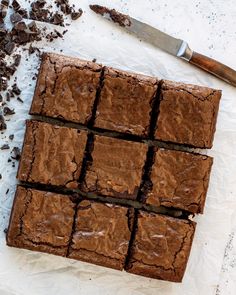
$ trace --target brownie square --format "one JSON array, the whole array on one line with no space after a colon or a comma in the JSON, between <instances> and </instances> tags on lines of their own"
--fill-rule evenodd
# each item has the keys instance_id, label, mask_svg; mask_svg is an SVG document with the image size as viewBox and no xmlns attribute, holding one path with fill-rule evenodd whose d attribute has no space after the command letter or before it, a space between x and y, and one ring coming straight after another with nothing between
<instances>
[{"instance_id":1,"label":"brownie square","mask_svg":"<svg viewBox=\"0 0 236 295\"><path fill-rule=\"evenodd\" d=\"M88 61L84 61L77 58L67 57L51 53L47 53L42 56L42 61L35 92L30 112L33 115L41 115L79 123L83 124L87 124L91 117L97 91L99 87L102 67L99 65Z\"/></svg>"},{"instance_id":2,"label":"brownie square","mask_svg":"<svg viewBox=\"0 0 236 295\"><path fill-rule=\"evenodd\" d=\"M80 131L75 129L53 125L47 123L35 121L26 121L26 131L22 154L17 176L19 180L32 183L37 183L49 185L64 186L71 188L77 188L78 184L77 182L80 175L84 154L87 138L87 133L84 131Z\"/></svg>"},{"instance_id":3,"label":"brownie square","mask_svg":"<svg viewBox=\"0 0 236 295\"><path fill-rule=\"evenodd\" d=\"M155 135L155 139L171 142L188 145L201 148L210 148L212 147L215 130L220 98L221 98L221 91L205 87L168 81L163 81L161 88L159 113Z\"/></svg>"},{"instance_id":4,"label":"brownie square","mask_svg":"<svg viewBox=\"0 0 236 295\"><path fill-rule=\"evenodd\" d=\"M117 70L110 68L106 68L105 71L103 85L100 96L96 114L95 127L102 128L114 131L146 137L148 136L150 127L150 118L153 102L155 98L158 84L158 82L155 78Z\"/></svg>"},{"instance_id":5,"label":"brownie square","mask_svg":"<svg viewBox=\"0 0 236 295\"><path fill-rule=\"evenodd\" d=\"M176 282L181 282L185 271L190 251L195 230L195 223L189 220L180 219L152 213L143 212L141 211L138 215L138 221L134 239L131 248L130 254L126 268L128 272L152 278L166 280Z\"/></svg>"},{"instance_id":6,"label":"brownie square","mask_svg":"<svg viewBox=\"0 0 236 295\"><path fill-rule=\"evenodd\" d=\"M93 149L91 153L91 162L88 166L82 188L83 191L108 196L127 199L136 199L141 181L148 147L147 145L142 143L132 142L114 138L110 138L96 135L94 139Z\"/></svg>"},{"instance_id":7,"label":"brownie square","mask_svg":"<svg viewBox=\"0 0 236 295\"><path fill-rule=\"evenodd\" d=\"M85 200L80 203L78 208L75 229L68 257L95 264L120 270L122 270L124 266L129 244L133 214L133 209L109 204L104 204L92 201Z\"/></svg>"},{"instance_id":8,"label":"brownie square","mask_svg":"<svg viewBox=\"0 0 236 295\"><path fill-rule=\"evenodd\" d=\"M213 158L203 155L186 152L163 149L156 149L154 156L154 162L150 174L151 187L147 195L146 203L151 205L172 207L186 210L192 213L203 213L204 206L208 187L211 168L213 162Z\"/></svg>"},{"instance_id":9,"label":"brownie square","mask_svg":"<svg viewBox=\"0 0 236 295\"><path fill-rule=\"evenodd\" d=\"M72 231L73 220L75 211L75 206L68 196L52 193L40 191L33 189L27 189L18 185L16 193L7 234L7 245L37 251L45 252L62 256L66 256Z\"/></svg>"}]
</instances>

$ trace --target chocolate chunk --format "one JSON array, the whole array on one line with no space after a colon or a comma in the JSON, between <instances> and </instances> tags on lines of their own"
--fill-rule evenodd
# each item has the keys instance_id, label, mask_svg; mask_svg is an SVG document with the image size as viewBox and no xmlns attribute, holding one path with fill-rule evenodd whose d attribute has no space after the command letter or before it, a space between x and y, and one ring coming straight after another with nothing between
<instances>
[{"instance_id":1,"label":"chocolate chunk","mask_svg":"<svg viewBox=\"0 0 236 295\"><path fill-rule=\"evenodd\" d=\"M17 100L22 103L25 102L19 97L17 97Z\"/></svg>"},{"instance_id":2,"label":"chocolate chunk","mask_svg":"<svg viewBox=\"0 0 236 295\"><path fill-rule=\"evenodd\" d=\"M12 90L14 94L19 95L21 94L21 91L15 82L12 87Z\"/></svg>"},{"instance_id":3,"label":"chocolate chunk","mask_svg":"<svg viewBox=\"0 0 236 295\"><path fill-rule=\"evenodd\" d=\"M10 19L13 24L17 23L18 22L22 21L22 16L18 13L13 13L12 15L11 13Z\"/></svg>"},{"instance_id":4,"label":"chocolate chunk","mask_svg":"<svg viewBox=\"0 0 236 295\"><path fill-rule=\"evenodd\" d=\"M64 24L64 19L62 15L60 13L56 12L57 13L54 13L50 19L50 22L55 25L58 25L63 26Z\"/></svg>"},{"instance_id":5,"label":"chocolate chunk","mask_svg":"<svg viewBox=\"0 0 236 295\"><path fill-rule=\"evenodd\" d=\"M28 18L28 13L26 9L20 8L20 10L19 8L17 12L23 17L21 18Z\"/></svg>"},{"instance_id":6,"label":"chocolate chunk","mask_svg":"<svg viewBox=\"0 0 236 295\"><path fill-rule=\"evenodd\" d=\"M12 2L12 6L15 11L18 11L21 7L17 0L13 0Z\"/></svg>"},{"instance_id":7,"label":"chocolate chunk","mask_svg":"<svg viewBox=\"0 0 236 295\"><path fill-rule=\"evenodd\" d=\"M10 109L9 107L4 107L3 109L3 113L5 116L10 115L16 114L15 113L14 109Z\"/></svg>"},{"instance_id":8,"label":"chocolate chunk","mask_svg":"<svg viewBox=\"0 0 236 295\"><path fill-rule=\"evenodd\" d=\"M5 122L4 118L0 113L0 131L7 129L7 126Z\"/></svg>"},{"instance_id":9,"label":"chocolate chunk","mask_svg":"<svg viewBox=\"0 0 236 295\"><path fill-rule=\"evenodd\" d=\"M15 47L15 43L10 41L5 45L5 47L4 48L6 53L9 55L12 54L13 51Z\"/></svg>"},{"instance_id":10,"label":"chocolate chunk","mask_svg":"<svg viewBox=\"0 0 236 295\"><path fill-rule=\"evenodd\" d=\"M2 175L0 173L0 181L2 179Z\"/></svg>"},{"instance_id":11,"label":"chocolate chunk","mask_svg":"<svg viewBox=\"0 0 236 295\"><path fill-rule=\"evenodd\" d=\"M14 27L15 30L19 32L19 31L23 31L27 30L27 26L25 22L23 21L16 23Z\"/></svg>"},{"instance_id":12,"label":"chocolate chunk","mask_svg":"<svg viewBox=\"0 0 236 295\"><path fill-rule=\"evenodd\" d=\"M71 13L71 16L72 20L76 20L82 16L83 12L82 8L81 10L80 8L78 12L75 12L75 11Z\"/></svg>"},{"instance_id":13,"label":"chocolate chunk","mask_svg":"<svg viewBox=\"0 0 236 295\"><path fill-rule=\"evenodd\" d=\"M20 54L16 54L14 57L14 64L17 68L20 64L21 58L21 55Z\"/></svg>"},{"instance_id":14,"label":"chocolate chunk","mask_svg":"<svg viewBox=\"0 0 236 295\"><path fill-rule=\"evenodd\" d=\"M9 139L12 140L14 139L14 134L10 134L12 135L9 135Z\"/></svg>"},{"instance_id":15,"label":"chocolate chunk","mask_svg":"<svg viewBox=\"0 0 236 295\"><path fill-rule=\"evenodd\" d=\"M21 152L19 148L17 147L13 147L12 152L11 150L12 155L11 158L17 160L19 160L21 156Z\"/></svg>"},{"instance_id":16,"label":"chocolate chunk","mask_svg":"<svg viewBox=\"0 0 236 295\"><path fill-rule=\"evenodd\" d=\"M2 150L6 150L10 148L8 144L3 144L5 145L2 145L0 149Z\"/></svg>"}]
</instances>

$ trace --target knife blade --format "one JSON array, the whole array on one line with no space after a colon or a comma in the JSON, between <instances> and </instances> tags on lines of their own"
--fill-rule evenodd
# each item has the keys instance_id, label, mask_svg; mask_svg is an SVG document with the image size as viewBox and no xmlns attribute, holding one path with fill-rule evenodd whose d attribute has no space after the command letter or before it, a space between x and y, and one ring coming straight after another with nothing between
<instances>
[{"instance_id":1,"label":"knife blade","mask_svg":"<svg viewBox=\"0 0 236 295\"><path fill-rule=\"evenodd\" d=\"M139 38L155 46L168 53L184 60L208 72L230 84L236 87L236 71L229 67L213 59L196 52L191 49L186 41L179 39L173 37L149 25L127 15L123 14L119 12L114 9L110 9L103 6L97 5L90 5L90 9L96 13L102 16L106 19L112 22L116 23L121 27L125 29L129 32L135 35Z\"/></svg>"}]
</instances>

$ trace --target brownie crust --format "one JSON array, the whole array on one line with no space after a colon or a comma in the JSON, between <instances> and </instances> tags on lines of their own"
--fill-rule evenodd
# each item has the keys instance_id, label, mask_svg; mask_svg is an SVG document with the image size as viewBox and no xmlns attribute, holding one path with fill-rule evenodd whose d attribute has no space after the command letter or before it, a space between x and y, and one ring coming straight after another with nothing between
<instances>
[{"instance_id":1,"label":"brownie crust","mask_svg":"<svg viewBox=\"0 0 236 295\"><path fill-rule=\"evenodd\" d=\"M154 163L151 169L150 177L151 187L146 197L146 203L155 206L164 206L182 209L194 213L203 213L207 190L208 188L211 168L213 163L213 158L203 155L179 151L163 149L157 149L154 156Z\"/></svg>"},{"instance_id":2,"label":"brownie crust","mask_svg":"<svg viewBox=\"0 0 236 295\"><path fill-rule=\"evenodd\" d=\"M7 245L10 246L49 253L62 256L66 256L72 230L75 205L68 196L52 193L39 191L18 186L17 189L12 211L7 236Z\"/></svg>"},{"instance_id":3,"label":"brownie crust","mask_svg":"<svg viewBox=\"0 0 236 295\"><path fill-rule=\"evenodd\" d=\"M35 121L26 121L26 130L22 154L17 176L18 179L25 182L38 183L48 185L64 186L70 188L77 188L83 160L87 137L87 133L84 131L79 131L75 129L53 125L47 123Z\"/></svg>"},{"instance_id":4,"label":"brownie crust","mask_svg":"<svg viewBox=\"0 0 236 295\"><path fill-rule=\"evenodd\" d=\"M106 196L128 199L136 199L142 178L144 163L145 165L147 150L148 148L146 144L121 140L122 139L111 138L95 135L93 149L91 154L92 162L88 165L84 181L82 185L82 190L86 192L100 194Z\"/></svg>"},{"instance_id":5,"label":"brownie crust","mask_svg":"<svg viewBox=\"0 0 236 295\"><path fill-rule=\"evenodd\" d=\"M183 277L189 256L190 251L195 230L195 223L189 220L179 219L151 213L144 212L140 211L138 215L138 222L135 236L126 268L128 272L152 278L176 282L181 282Z\"/></svg>"},{"instance_id":6,"label":"brownie crust","mask_svg":"<svg viewBox=\"0 0 236 295\"><path fill-rule=\"evenodd\" d=\"M188 145L201 148L210 148L212 147L215 130L220 98L221 98L221 91L209 88L189 84L185 84L169 81L163 81L161 88L159 112L155 134L156 139L164 141Z\"/></svg>"},{"instance_id":7,"label":"brownie crust","mask_svg":"<svg viewBox=\"0 0 236 295\"><path fill-rule=\"evenodd\" d=\"M97 91L100 86L100 79L102 68L103 67L95 63L52 53L45 53L42 57L42 61L35 92L30 112L31 115L41 115L79 123L83 124L87 124L91 118Z\"/></svg>"},{"instance_id":8,"label":"brownie crust","mask_svg":"<svg viewBox=\"0 0 236 295\"><path fill-rule=\"evenodd\" d=\"M146 76L140 74L136 74L110 68L105 68L103 84L98 104L95 122L95 127L125 133L146 137L149 135L152 105L156 95L158 84L158 80L154 78Z\"/></svg>"},{"instance_id":9,"label":"brownie crust","mask_svg":"<svg viewBox=\"0 0 236 295\"><path fill-rule=\"evenodd\" d=\"M72 243L70 248L68 257L87 262L120 270L123 269L128 250L129 242L131 234L130 224L132 223L133 213L133 209L123 207L109 204L103 204L91 201L85 200L79 204L76 221L76 227L73 236Z\"/></svg>"}]
</instances>

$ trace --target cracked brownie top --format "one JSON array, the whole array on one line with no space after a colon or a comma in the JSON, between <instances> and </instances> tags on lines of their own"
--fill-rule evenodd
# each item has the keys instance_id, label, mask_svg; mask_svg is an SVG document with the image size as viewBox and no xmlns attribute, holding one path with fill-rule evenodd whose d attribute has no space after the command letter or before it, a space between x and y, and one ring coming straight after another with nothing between
<instances>
[{"instance_id":1,"label":"cracked brownie top","mask_svg":"<svg viewBox=\"0 0 236 295\"><path fill-rule=\"evenodd\" d=\"M44 54L42 58L42 62L33 101L31 107L30 114L42 115L66 120L83 124L87 124L91 118L97 91L99 87L101 73L102 67L99 65L92 62L80 60L76 58L67 57L51 53L49 54Z\"/></svg>"},{"instance_id":2,"label":"cracked brownie top","mask_svg":"<svg viewBox=\"0 0 236 295\"><path fill-rule=\"evenodd\" d=\"M69 250L69 257L96 264L114 268L122 270L124 266L125 260L128 250L129 242L131 234L132 215L133 209L122 207L117 205L107 204L103 204L88 200L84 200L79 204L76 219L76 223L71 246Z\"/></svg>"},{"instance_id":3,"label":"cracked brownie top","mask_svg":"<svg viewBox=\"0 0 236 295\"><path fill-rule=\"evenodd\" d=\"M28 189L18 186L11 217L7 237L7 241L8 245L51 253L58 255L66 256L72 230L75 209L75 204L71 201L69 197L64 195L40 191L32 189Z\"/></svg>"},{"instance_id":4,"label":"cracked brownie top","mask_svg":"<svg viewBox=\"0 0 236 295\"><path fill-rule=\"evenodd\" d=\"M141 181L142 180L143 168L145 163L148 146L145 144L136 142L126 141L120 139L104 137L104 136L95 135L93 146L91 153L91 162L87 164L87 169L84 181L82 187L84 191L92 193L101 194L105 196L109 196L127 199L136 199Z\"/></svg>"},{"instance_id":5,"label":"cracked brownie top","mask_svg":"<svg viewBox=\"0 0 236 295\"><path fill-rule=\"evenodd\" d=\"M156 149L154 155L154 159L149 178L150 183L149 186L149 191L146 196L146 203L151 205L172 207L182 209L194 213L203 213L204 205L209 182L211 167L213 162L213 158L203 155L179 151L163 149Z\"/></svg>"},{"instance_id":6,"label":"cracked brownie top","mask_svg":"<svg viewBox=\"0 0 236 295\"><path fill-rule=\"evenodd\" d=\"M27 182L38 183L49 185L66 186L64 187L75 188L79 185L77 182L79 178L81 170L87 138L87 132L65 127L58 126L38 121L26 121L26 130L24 144L20 163L17 176L19 180Z\"/></svg>"},{"instance_id":7,"label":"cracked brownie top","mask_svg":"<svg viewBox=\"0 0 236 295\"><path fill-rule=\"evenodd\" d=\"M181 282L182 278L184 274L190 251L195 229L195 223L189 220L183 220L147 212L140 211L138 215L138 220L133 243L131 245L131 249L130 254L126 268L128 272L154 278L159 279Z\"/></svg>"},{"instance_id":8,"label":"cracked brownie top","mask_svg":"<svg viewBox=\"0 0 236 295\"><path fill-rule=\"evenodd\" d=\"M171 142L193 146L201 148L211 148L212 146L215 130L220 98L221 98L221 91L205 87L188 84L184 84L170 81L163 81L161 87L159 113L155 134L155 139Z\"/></svg>"},{"instance_id":9,"label":"cracked brownie top","mask_svg":"<svg viewBox=\"0 0 236 295\"><path fill-rule=\"evenodd\" d=\"M156 95L158 84L158 79L142 75L109 68L105 68L104 77L96 114L95 127L103 128L109 130L131 134L146 137L148 137L150 129L152 106L156 97Z\"/></svg>"}]
</instances>

